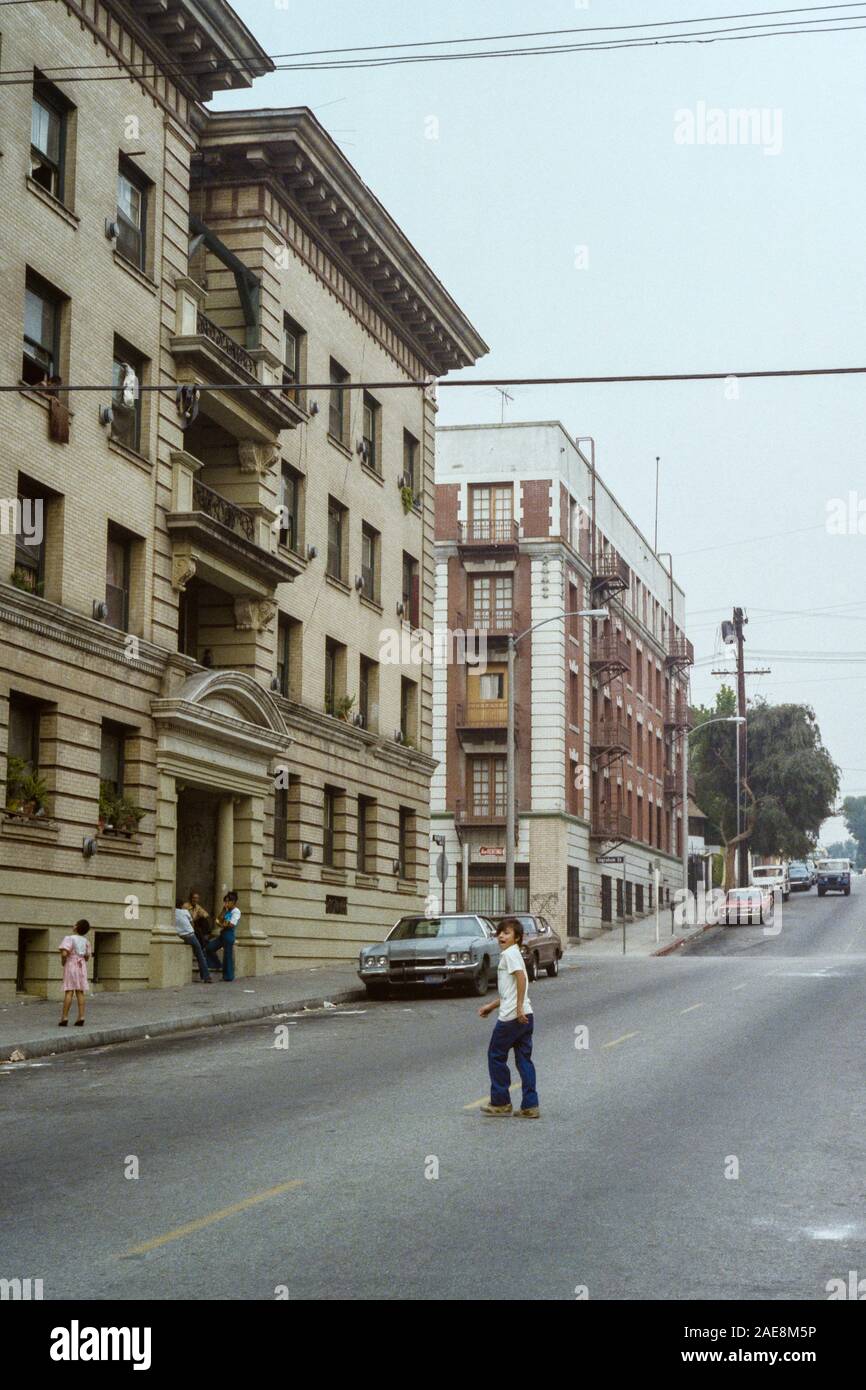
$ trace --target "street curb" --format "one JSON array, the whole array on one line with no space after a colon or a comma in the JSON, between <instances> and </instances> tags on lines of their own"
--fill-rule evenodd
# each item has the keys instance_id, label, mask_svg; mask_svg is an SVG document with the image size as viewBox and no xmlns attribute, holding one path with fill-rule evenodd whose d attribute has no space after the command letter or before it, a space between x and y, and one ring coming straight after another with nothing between
<instances>
[{"instance_id":1,"label":"street curb","mask_svg":"<svg viewBox=\"0 0 866 1390\"><path fill-rule=\"evenodd\" d=\"M657 950L650 953L651 957L662 957L672 953L680 948L687 943L703 933L716 927L718 923L706 923L701 927L700 931L696 931L687 936L676 938L671 942Z\"/></svg>"},{"instance_id":2,"label":"street curb","mask_svg":"<svg viewBox=\"0 0 866 1390\"><path fill-rule=\"evenodd\" d=\"M356 1002L367 997L364 988L349 988L322 995L216 1011L192 1017L177 1017L139 1024L109 1028L88 1032L63 1034L5 1046L0 1062L10 1064L12 1052L21 1051L24 1061L39 1057L88 1049L229 1024L250 1021L289 1011L322 1008L326 1000L335 1004Z\"/></svg>"}]
</instances>

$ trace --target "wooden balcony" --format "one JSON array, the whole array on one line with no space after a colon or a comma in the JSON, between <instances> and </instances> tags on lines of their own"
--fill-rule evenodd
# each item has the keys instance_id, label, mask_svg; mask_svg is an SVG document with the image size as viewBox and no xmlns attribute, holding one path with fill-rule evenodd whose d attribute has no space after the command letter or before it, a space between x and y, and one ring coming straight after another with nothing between
<instances>
[{"instance_id":1,"label":"wooden balcony","mask_svg":"<svg viewBox=\"0 0 866 1390\"><path fill-rule=\"evenodd\" d=\"M461 742L489 739L505 742L507 734L507 700L475 700L457 705L455 726ZM515 729L518 723L519 709L515 706Z\"/></svg>"},{"instance_id":2,"label":"wooden balcony","mask_svg":"<svg viewBox=\"0 0 866 1390\"><path fill-rule=\"evenodd\" d=\"M617 806L609 806L604 804L593 809L591 813L590 836L596 839L618 841L629 839L632 831L631 818Z\"/></svg>"},{"instance_id":3,"label":"wooden balcony","mask_svg":"<svg viewBox=\"0 0 866 1390\"><path fill-rule=\"evenodd\" d=\"M630 667L628 645L621 636L599 636L592 639L590 666L592 671L598 674L604 672L611 676L629 673Z\"/></svg>"},{"instance_id":4,"label":"wooden balcony","mask_svg":"<svg viewBox=\"0 0 866 1390\"><path fill-rule=\"evenodd\" d=\"M596 754L606 753L615 754L624 754L629 752L631 748L631 740L627 724L624 720L615 718L603 718L593 721L591 732L591 753Z\"/></svg>"}]
</instances>

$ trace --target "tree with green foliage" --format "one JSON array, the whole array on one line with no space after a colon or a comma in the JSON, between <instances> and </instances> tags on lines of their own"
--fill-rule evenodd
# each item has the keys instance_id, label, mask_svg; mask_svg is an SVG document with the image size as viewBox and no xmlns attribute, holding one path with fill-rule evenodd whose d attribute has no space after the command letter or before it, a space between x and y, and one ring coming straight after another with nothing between
<instances>
[{"instance_id":1,"label":"tree with green foliage","mask_svg":"<svg viewBox=\"0 0 866 1390\"><path fill-rule=\"evenodd\" d=\"M856 849L854 861L858 870L866 866L866 796L849 796L842 801L842 813L850 835L856 843Z\"/></svg>"},{"instance_id":2,"label":"tree with green foliage","mask_svg":"<svg viewBox=\"0 0 866 1390\"><path fill-rule=\"evenodd\" d=\"M834 858L849 859L852 863L856 862L858 847L857 842L853 839L849 839L845 841L834 842L827 848L826 855L829 858Z\"/></svg>"},{"instance_id":3,"label":"tree with green foliage","mask_svg":"<svg viewBox=\"0 0 866 1390\"><path fill-rule=\"evenodd\" d=\"M696 781L696 799L724 847L726 888L735 883L734 861L738 843L745 842L754 855L802 858L815 846L822 822L831 815L839 785L839 772L823 744L814 712L809 706L794 704L772 705L760 699L747 707L747 721L739 736L747 739L747 773L742 785L741 834L736 834L736 725L716 723L704 733L694 732L690 741L690 754ZM696 730L710 720L736 714L736 699L732 688L723 685L712 708L698 707L693 711Z\"/></svg>"}]
</instances>

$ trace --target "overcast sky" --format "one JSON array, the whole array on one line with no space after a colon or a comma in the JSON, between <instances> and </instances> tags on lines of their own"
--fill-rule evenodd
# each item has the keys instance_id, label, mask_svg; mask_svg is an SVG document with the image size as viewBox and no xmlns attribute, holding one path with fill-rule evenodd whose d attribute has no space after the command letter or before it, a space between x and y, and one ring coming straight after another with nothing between
<instances>
[{"instance_id":1,"label":"overcast sky","mask_svg":"<svg viewBox=\"0 0 866 1390\"><path fill-rule=\"evenodd\" d=\"M252 92L219 97L216 107L309 105L492 347L477 369L487 375L590 375L858 365L866 363L864 299L864 29L852 32L589 53L404 66L358 72L279 72L258 82ZM747 609L748 665L773 668L747 681L750 694L813 704L829 751L843 770L841 795L866 793L866 749L861 729L866 663L845 664L830 657L866 652L864 413L863 377L782 381L514 389L507 420L560 419L571 434L594 435L600 472L641 528L652 539L655 457L661 456L660 549L674 551L674 574L686 591L689 633L697 650L692 697L710 703L719 685L718 625L736 603ZM323 0L316 6L236 0L235 9L270 53L659 20L782 7L778 0L752 7L695 0L546 0L529 7L515 0L411 6L391 0ZM499 420L501 397L492 389L441 391L440 424ZM758 107L764 121L753 144L707 143L712 136L732 133L712 112ZM854 492L853 526L837 519ZM841 820L825 825L828 840L844 832ZM857 502L863 497L863 536L857 532Z\"/></svg>"}]
</instances>

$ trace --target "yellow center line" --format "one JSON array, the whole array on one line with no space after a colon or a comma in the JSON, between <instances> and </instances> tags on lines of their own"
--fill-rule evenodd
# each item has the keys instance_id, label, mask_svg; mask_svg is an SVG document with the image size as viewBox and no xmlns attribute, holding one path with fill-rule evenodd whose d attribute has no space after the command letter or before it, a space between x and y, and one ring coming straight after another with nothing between
<instances>
[{"instance_id":1,"label":"yellow center line","mask_svg":"<svg viewBox=\"0 0 866 1390\"><path fill-rule=\"evenodd\" d=\"M705 1006L703 1002L699 1002L680 1011L680 1015L682 1015Z\"/></svg>"},{"instance_id":2,"label":"yellow center line","mask_svg":"<svg viewBox=\"0 0 866 1390\"><path fill-rule=\"evenodd\" d=\"M489 1094L463 1107L464 1112L476 1109L485 1104L489 1103ZM516 1090L520 1085L520 1081L514 1081L508 1089L512 1092Z\"/></svg>"},{"instance_id":3,"label":"yellow center line","mask_svg":"<svg viewBox=\"0 0 866 1390\"><path fill-rule=\"evenodd\" d=\"M250 1196L232 1205L185 1224L173 1230L131 1248L123 1253L120 1258L146 1253L191 1234L276 1196L297 1188L302 1184L302 1180L292 1180Z\"/></svg>"},{"instance_id":4,"label":"yellow center line","mask_svg":"<svg viewBox=\"0 0 866 1390\"><path fill-rule=\"evenodd\" d=\"M638 1035L638 1032L629 1032L616 1039L603 1044L603 1049L612 1048Z\"/></svg>"}]
</instances>

